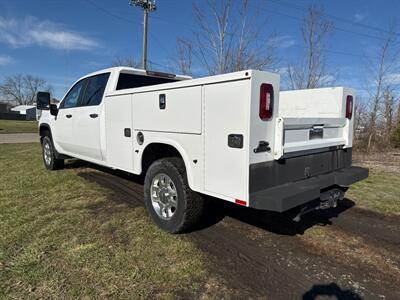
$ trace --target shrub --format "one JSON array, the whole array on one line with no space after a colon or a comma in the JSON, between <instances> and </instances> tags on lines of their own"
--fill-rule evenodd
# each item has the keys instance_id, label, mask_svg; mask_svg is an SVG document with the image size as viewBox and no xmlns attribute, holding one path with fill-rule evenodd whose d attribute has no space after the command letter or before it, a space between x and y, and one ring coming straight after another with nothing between
<instances>
[{"instance_id":1,"label":"shrub","mask_svg":"<svg viewBox=\"0 0 400 300\"><path fill-rule=\"evenodd\" d=\"M397 148L400 148L400 118L398 119L397 125L395 129L392 134L391 139L392 145Z\"/></svg>"}]
</instances>

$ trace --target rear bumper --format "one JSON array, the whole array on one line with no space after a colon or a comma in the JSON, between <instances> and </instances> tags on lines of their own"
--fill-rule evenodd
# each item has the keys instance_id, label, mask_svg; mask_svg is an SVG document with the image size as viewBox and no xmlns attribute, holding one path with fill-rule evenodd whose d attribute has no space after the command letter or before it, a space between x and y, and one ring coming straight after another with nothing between
<instances>
[{"instance_id":1,"label":"rear bumper","mask_svg":"<svg viewBox=\"0 0 400 300\"><path fill-rule=\"evenodd\" d=\"M287 183L250 193L250 199L249 206L257 209L283 212L290 209L308 202L319 198L322 190L334 186L347 187L356 182L364 179L368 177L368 169L359 167L347 167L325 174L323 174L309 178Z\"/></svg>"}]
</instances>

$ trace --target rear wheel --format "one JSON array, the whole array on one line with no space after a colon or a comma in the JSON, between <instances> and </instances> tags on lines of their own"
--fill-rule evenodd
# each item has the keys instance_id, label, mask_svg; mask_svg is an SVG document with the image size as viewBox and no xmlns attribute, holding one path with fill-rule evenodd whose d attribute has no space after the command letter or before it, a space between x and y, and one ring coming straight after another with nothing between
<instances>
[{"instance_id":1,"label":"rear wheel","mask_svg":"<svg viewBox=\"0 0 400 300\"><path fill-rule=\"evenodd\" d=\"M42 142L42 155L44 164L47 169L51 170L55 170L60 169L64 167L64 160L62 159L57 159L55 155L55 151L54 146L51 139L49 135L47 135L43 137Z\"/></svg>"},{"instance_id":2,"label":"rear wheel","mask_svg":"<svg viewBox=\"0 0 400 300\"><path fill-rule=\"evenodd\" d=\"M145 204L153 221L162 229L171 233L177 233L187 231L193 228L199 222L204 206L204 200L202 196L191 190L188 184L184 162L179 158L167 158L155 161L149 168L146 174L144 188Z\"/></svg>"}]
</instances>

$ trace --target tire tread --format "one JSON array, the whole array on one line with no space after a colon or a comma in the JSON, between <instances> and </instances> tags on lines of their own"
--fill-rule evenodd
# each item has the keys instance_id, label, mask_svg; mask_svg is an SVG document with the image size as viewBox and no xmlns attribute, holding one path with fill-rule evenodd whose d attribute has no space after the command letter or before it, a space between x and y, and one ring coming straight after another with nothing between
<instances>
[{"instance_id":1,"label":"tire tread","mask_svg":"<svg viewBox=\"0 0 400 300\"><path fill-rule=\"evenodd\" d=\"M186 232L195 227L199 223L202 216L203 211L204 207L204 200L202 196L198 193L191 190L188 183L187 179L187 175L185 165L182 159L178 157L171 157L157 160L151 165L146 175L145 186L145 193L149 190L149 186L151 183L151 178L147 178L147 174L151 173L154 169L168 169L175 172L179 175L180 181L181 186L183 190L185 205L186 208L183 213L183 217L179 221L173 228L161 228L171 233L179 233ZM146 204L148 207L148 209L152 209L151 204L147 203L152 200L147 199ZM150 196L145 195L145 199Z\"/></svg>"},{"instance_id":2,"label":"tire tread","mask_svg":"<svg viewBox=\"0 0 400 300\"><path fill-rule=\"evenodd\" d=\"M43 152L42 155L43 161L46 168L50 170L58 170L63 168L64 166L64 159L57 159L55 155L54 149L54 145L50 133L46 132L46 133L43 138L42 143L43 144L45 139L48 139L50 143L51 149L52 160L50 165L47 165L44 159Z\"/></svg>"}]
</instances>

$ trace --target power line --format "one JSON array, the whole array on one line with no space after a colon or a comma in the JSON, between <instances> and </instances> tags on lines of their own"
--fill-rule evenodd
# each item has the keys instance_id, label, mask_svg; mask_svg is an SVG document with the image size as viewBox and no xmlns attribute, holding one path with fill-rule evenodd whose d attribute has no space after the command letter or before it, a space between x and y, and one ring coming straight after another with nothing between
<instances>
[{"instance_id":1,"label":"power line","mask_svg":"<svg viewBox=\"0 0 400 300\"><path fill-rule=\"evenodd\" d=\"M101 6L100 6L93 1L91 0L85 0L86 2L100 11L114 18L115 19L129 23L140 26L142 26L143 25L139 22L136 22L129 19L125 18L113 13L106 9Z\"/></svg>"},{"instance_id":2,"label":"power line","mask_svg":"<svg viewBox=\"0 0 400 300\"><path fill-rule=\"evenodd\" d=\"M165 68L165 65L162 65L151 60L147 60L153 65L155 65L160 67Z\"/></svg>"},{"instance_id":3,"label":"power line","mask_svg":"<svg viewBox=\"0 0 400 300\"><path fill-rule=\"evenodd\" d=\"M152 16L149 18L159 20L166 23L171 23L171 20L166 19L158 17L159 16ZM194 24L190 24L174 20L173 23L178 24L184 25L188 27L192 27L193 25Z\"/></svg>"},{"instance_id":4,"label":"power line","mask_svg":"<svg viewBox=\"0 0 400 300\"><path fill-rule=\"evenodd\" d=\"M325 13L324 11L324 15L332 19L334 19L344 23L347 23L356 26L368 29L377 31L382 33L383 32L387 34L391 34L400 35L400 33L394 32L389 31L380 27L370 25L358 22L355 22L351 20L333 15L334 14ZM279 1L275 0L266 0L269 1L273 2L276 4L285 6L286 3L286 7L290 7L300 11L305 11L306 7L289 2L280 0Z\"/></svg>"},{"instance_id":5,"label":"power line","mask_svg":"<svg viewBox=\"0 0 400 300\"><path fill-rule=\"evenodd\" d=\"M142 25L140 22L136 22L129 19L125 18L113 13L106 9L98 5L94 2L91 0L85 0L86 2L100 11L120 21L126 22L132 24L139 26L143 26ZM165 47L158 39L155 35L150 32L150 38L157 43L157 45L161 48L166 52L168 52ZM161 18L154 17L150 17L153 18L160 19L161 21ZM162 20L167 22L167 20L162 19Z\"/></svg>"},{"instance_id":6,"label":"power line","mask_svg":"<svg viewBox=\"0 0 400 300\"><path fill-rule=\"evenodd\" d=\"M116 19L133 24L140 26L142 26L142 24L138 22L135 22L129 19L124 18L111 12L96 4L91 0L85 0L92 6L106 14ZM361 58L365 58L376 59L376 57L368 56L341 51L326 49L326 53L327 52L340 55L356 57ZM286 17L300 22L300 21L304 20L300 17L294 16L274 10L266 9L251 5L253 8L264 11L272 12ZM377 39L385 39L366 34L347 30L340 28L335 27L337 30L349 33L361 35L372 38ZM150 32L150 38L156 42L165 52L168 52L161 42ZM192 24L184 23L185 22L172 21L172 23L184 25L188 27L193 30L194 28ZM171 20L167 20L156 16L152 16L151 18L166 22L171 23ZM294 45L296 47L304 49L306 48L304 47ZM276 1L274 0L267 0L270 1ZM159 66L163 65L158 64ZM154 63L152 63L156 65L158 65Z\"/></svg>"},{"instance_id":7,"label":"power line","mask_svg":"<svg viewBox=\"0 0 400 300\"><path fill-rule=\"evenodd\" d=\"M329 53L337 54L347 56L355 57L365 59L363 58L370 59L379 59L379 57L369 56L365 55L357 54L341 51L328 49L325 49L323 50ZM303 49L307 49L307 47L298 45L293 45L293 47L295 47Z\"/></svg>"},{"instance_id":8,"label":"power line","mask_svg":"<svg viewBox=\"0 0 400 300\"><path fill-rule=\"evenodd\" d=\"M359 32L354 31L347 29L342 28L337 26L334 26L335 30L337 30L343 32L366 37L381 40L387 40L383 37L380 37ZM295 16L290 15L279 11L269 9L267 10L261 7L255 6L251 6L259 10L261 10L267 12L272 12L276 14L284 16L301 22L302 20L303 22L303 18ZM302 10L303 12L305 11L303 10ZM273 0L268 0L271 1Z\"/></svg>"},{"instance_id":9,"label":"power line","mask_svg":"<svg viewBox=\"0 0 400 300\"><path fill-rule=\"evenodd\" d=\"M361 58L377 59L377 57L363 55L357 54L341 51L327 49L324 51L331 53L340 55L356 57ZM302 21L303 19L299 17L297 17L283 13L276 11L275 11L267 10L284 16L298 21ZM188 27L193 30L194 29L192 24L185 23L181 22L173 21L173 23L178 24L184 25ZM167 20L162 18L153 16L152 18L165 22L171 23L171 20ZM250 5L257 9L267 11L264 9L256 6ZM297 45L293 45L296 47L300 48L305 49L306 47L299 46ZM349 31L351 33L358 34L362 34L364 33L360 33ZM377 38L378 37L366 35L369 37L373 38ZM339 29L344 31L346 31L343 29Z\"/></svg>"}]
</instances>

